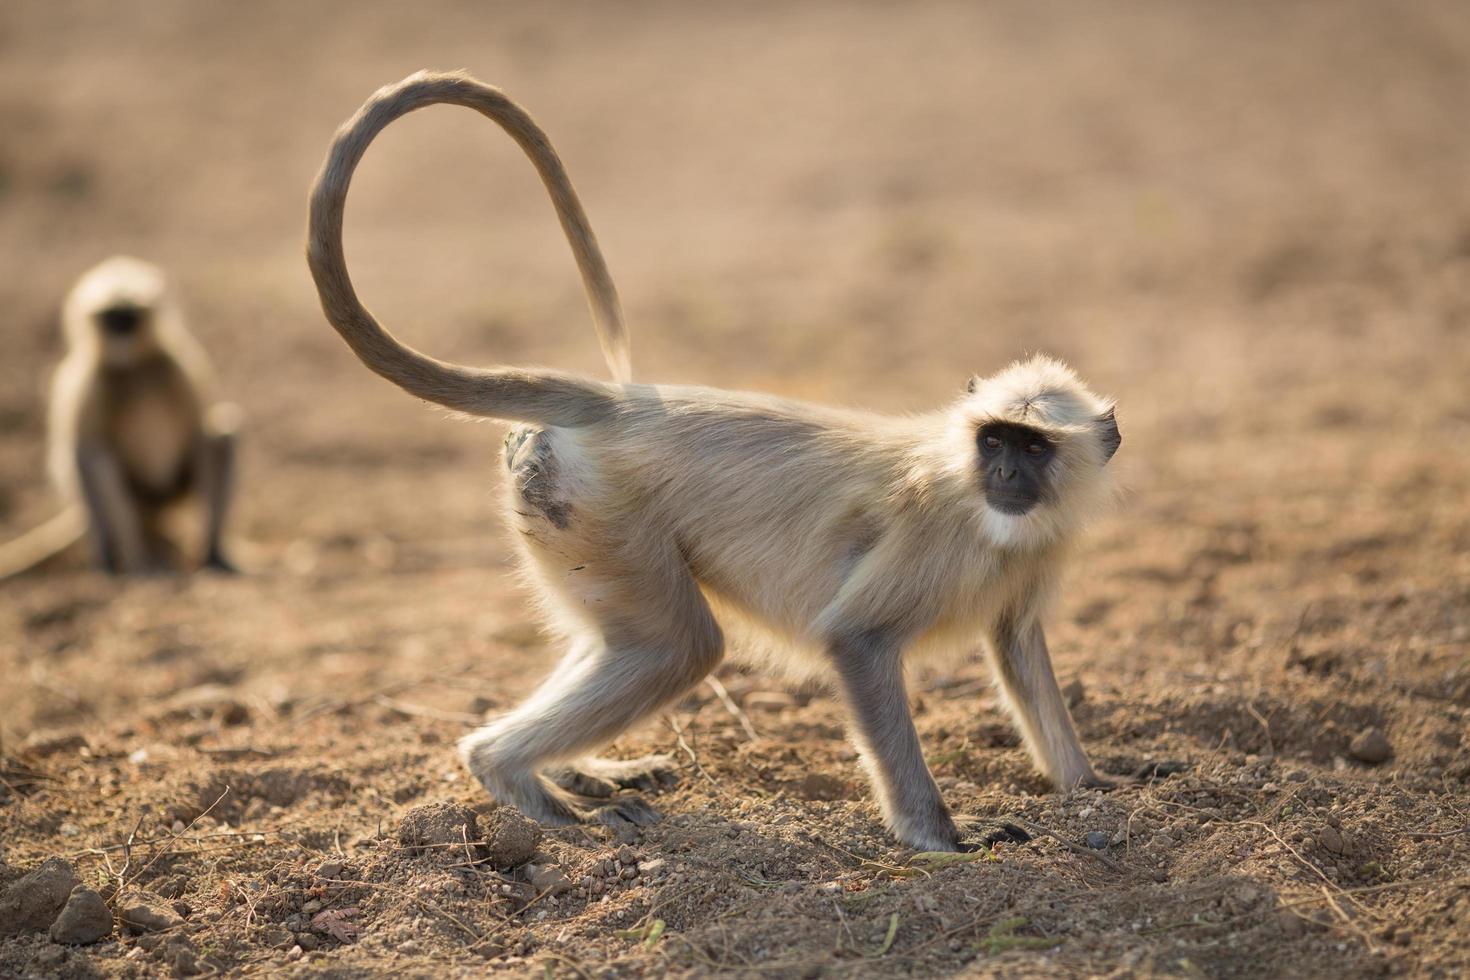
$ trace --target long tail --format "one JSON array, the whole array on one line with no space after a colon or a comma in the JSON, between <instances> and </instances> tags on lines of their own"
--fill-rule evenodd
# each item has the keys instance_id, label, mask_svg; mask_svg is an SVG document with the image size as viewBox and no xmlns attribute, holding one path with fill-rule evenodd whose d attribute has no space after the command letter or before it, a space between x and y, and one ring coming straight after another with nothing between
<instances>
[{"instance_id":1,"label":"long tail","mask_svg":"<svg viewBox=\"0 0 1470 980\"><path fill-rule=\"evenodd\" d=\"M325 316L368 368L414 395L468 414L567 426L584 425L606 416L614 408L616 386L559 372L500 367L481 370L438 361L402 343L378 323L358 299L346 268L342 240L344 205L353 172L373 138L397 117L428 105L447 103L472 108L499 124L524 149L546 186L579 268L602 347L616 381L630 380L629 344L615 287L579 200L549 140L528 114L497 89L461 73L419 72L380 90L338 131L311 193L307 256Z\"/></svg>"},{"instance_id":2,"label":"long tail","mask_svg":"<svg viewBox=\"0 0 1470 980\"><path fill-rule=\"evenodd\" d=\"M68 548L83 537L86 531L85 515L80 505L72 505L53 518L0 547L0 581L26 572Z\"/></svg>"}]
</instances>

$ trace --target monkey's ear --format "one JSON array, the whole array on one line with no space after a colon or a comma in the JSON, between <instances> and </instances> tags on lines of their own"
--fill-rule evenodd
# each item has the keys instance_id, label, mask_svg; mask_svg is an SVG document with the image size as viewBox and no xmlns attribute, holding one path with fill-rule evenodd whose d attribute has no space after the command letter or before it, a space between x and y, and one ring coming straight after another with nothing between
<instances>
[{"instance_id":1,"label":"monkey's ear","mask_svg":"<svg viewBox=\"0 0 1470 980\"><path fill-rule=\"evenodd\" d=\"M972 394L976 391L979 381L978 376L972 376L968 380L966 384L966 392Z\"/></svg>"},{"instance_id":2,"label":"monkey's ear","mask_svg":"<svg viewBox=\"0 0 1470 980\"><path fill-rule=\"evenodd\" d=\"M1104 463L1110 460L1116 452L1121 444L1122 439L1115 414L1115 408L1110 408L1107 412L1096 418L1095 423L1098 431L1099 441L1104 453Z\"/></svg>"}]
</instances>

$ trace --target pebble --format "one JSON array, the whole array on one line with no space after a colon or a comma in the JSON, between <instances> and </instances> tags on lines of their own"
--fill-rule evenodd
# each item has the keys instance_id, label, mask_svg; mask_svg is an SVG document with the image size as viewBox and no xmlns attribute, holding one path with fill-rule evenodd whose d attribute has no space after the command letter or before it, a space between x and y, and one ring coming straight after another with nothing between
<instances>
[{"instance_id":1,"label":"pebble","mask_svg":"<svg viewBox=\"0 0 1470 980\"><path fill-rule=\"evenodd\" d=\"M1088 846L1097 849L1102 850L1107 848L1109 843L1109 835L1100 831L1091 831L1086 834L1085 839Z\"/></svg>"},{"instance_id":2,"label":"pebble","mask_svg":"<svg viewBox=\"0 0 1470 980\"><path fill-rule=\"evenodd\" d=\"M554 865L543 865L527 864L525 868L528 883L539 892L549 892L553 895L559 895L571 890L573 886L566 876L562 869Z\"/></svg>"},{"instance_id":3,"label":"pebble","mask_svg":"<svg viewBox=\"0 0 1470 980\"><path fill-rule=\"evenodd\" d=\"M625 866L630 866L637 863L637 855L634 849L628 845L624 845L618 848L617 855L618 860Z\"/></svg>"},{"instance_id":4,"label":"pebble","mask_svg":"<svg viewBox=\"0 0 1470 980\"><path fill-rule=\"evenodd\" d=\"M53 942L75 945L87 945L108 937L113 931L113 919L111 911L98 893L79 884L71 893L60 913L50 927L49 936Z\"/></svg>"},{"instance_id":5,"label":"pebble","mask_svg":"<svg viewBox=\"0 0 1470 980\"><path fill-rule=\"evenodd\" d=\"M287 959L291 961L299 960L303 955L303 948L299 945L293 945L287 954Z\"/></svg>"},{"instance_id":6,"label":"pebble","mask_svg":"<svg viewBox=\"0 0 1470 980\"><path fill-rule=\"evenodd\" d=\"M322 878L327 879L341 879L346 866L340 861L329 861L321 864L317 870L317 875Z\"/></svg>"},{"instance_id":7,"label":"pebble","mask_svg":"<svg viewBox=\"0 0 1470 980\"><path fill-rule=\"evenodd\" d=\"M1324 826L1317 834L1318 842L1329 851L1340 854L1344 852L1344 842L1339 832L1331 826Z\"/></svg>"},{"instance_id":8,"label":"pebble","mask_svg":"<svg viewBox=\"0 0 1470 980\"><path fill-rule=\"evenodd\" d=\"M72 892L80 883L71 864L59 857L52 857L43 862L38 868L14 882L0 899L0 936L12 935L27 931L45 931L62 910Z\"/></svg>"},{"instance_id":9,"label":"pebble","mask_svg":"<svg viewBox=\"0 0 1470 980\"><path fill-rule=\"evenodd\" d=\"M181 924L181 919L170 908L166 911L142 902L136 902L122 909L119 916L126 929L134 935L152 932L160 932Z\"/></svg>"},{"instance_id":10,"label":"pebble","mask_svg":"<svg viewBox=\"0 0 1470 980\"><path fill-rule=\"evenodd\" d=\"M1359 733L1350 743L1349 753L1355 760L1374 765L1379 764L1389 759L1392 754L1392 747L1385 735L1377 727L1371 727Z\"/></svg>"}]
</instances>

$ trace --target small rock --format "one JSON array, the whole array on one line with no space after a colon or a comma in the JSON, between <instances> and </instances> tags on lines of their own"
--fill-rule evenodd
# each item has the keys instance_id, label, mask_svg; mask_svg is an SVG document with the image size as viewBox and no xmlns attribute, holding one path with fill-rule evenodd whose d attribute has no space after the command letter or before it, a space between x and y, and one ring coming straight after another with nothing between
<instances>
[{"instance_id":1,"label":"small rock","mask_svg":"<svg viewBox=\"0 0 1470 980\"><path fill-rule=\"evenodd\" d=\"M36 955L34 961L36 965L50 970L57 968L66 958L66 951L58 946L48 946L42 948Z\"/></svg>"},{"instance_id":2,"label":"small rock","mask_svg":"<svg viewBox=\"0 0 1470 980\"><path fill-rule=\"evenodd\" d=\"M469 714L484 715L492 709L496 707L496 703L490 699L481 695L478 695L471 699L467 709Z\"/></svg>"},{"instance_id":3,"label":"small rock","mask_svg":"<svg viewBox=\"0 0 1470 980\"><path fill-rule=\"evenodd\" d=\"M748 710L777 711L786 708L795 706L796 700L789 694L779 691L753 691L746 695L742 706Z\"/></svg>"},{"instance_id":4,"label":"small rock","mask_svg":"<svg viewBox=\"0 0 1470 980\"><path fill-rule=\"evenodd\" d=\"M320 911L323 907L323 903L319 900L312 899L302 904L301 910L303 914L312 915Z\"/></svg>"},{"instance_id":5,"label":"small rock","mask_svg":"<svg viewBox=\"0 0 1470 980\"><path fill-rule=\"evenodd\" d=\"M156 907L144 901L136 901L122 908L119 917L127 931L135 935L153 932L161 932L179 925L183 922L175 912L165 907Z\"/></svg>"},{"instance_id":6,"label":"small rock","mask_svg":"<svg viewBox=\"0 0 1470 980\"><path fill-rule=\"evenodd\" d=\"M303 952L303 947L299 945L295 945L287 952L287 959L290 961L295 961L301 959Z\"/></svg>"},{"instance_id":7,"label":"small rock","mask_svg":"<svg viewBox=\"0 0 1470 980\"><path fill-rule=\"evenodd\" d=\"M492 863L499 867L516 867L528 861L535 855L541 839L541 828L515 808L507 806L499 806L486 816L483 837L488 855Z\"/></svg>"},{"instance_id":8,"label":"small rock","mask_svg":"<svg viewBox=\"0 0 1470 980\"><path fill-rule=\"evenodd\" d=\"M333 880L342 878L345 866L341 861L329 861L321 864L317 870L318 877ZM471 836L470 840L473 841L475 838Z\"/></svg>"},{"instance_id":9,"label":"small rock","mask_svg":"<svg viewBox=\"0 0 1470 980\"><path fill-rule=\"evenodd\" d=\"M320 944L319 940L314 934L307 932L301 932L296 935L297 946L302 949L308 951L313 951L319 948Z\"/></svg>"},{"instance_id":10,"label":"small rock","mask_svg":"<svg viewBox=\"0 0 1470 980\"><path fill-rule=\"evenodd\" d=\"M1085 839L1088 846L1097 849L1102 850L1108 847L1110 838L1108 834L1100 831L1091 831L1086 834Z\"/></svg>"},{"instance_id":11,"label":"small rock","mask_svg":"<svg viewBox=\"0 0 1470 980\"><path fill-rule=\"evenodd\" d=\"M1061 693L1069 709L1074 708L1085 700L1086 694L1085 687L1079 679L1075 679L1062 688Z\"/></svg>"},{"instance_id":12,"label":"small rock","mask_svg":"<svg viewBox=\"0 0 1470 980\"><path fill-rule=\"evenodd\" d=\"M1307 930L1305 924L1299 916L1288 910L1282 910L1277 913L1277 920L1278 926L1287 937L1298 937Z\"/></svg>"},{"instance_id":13,"label":"small rock","mask_svg":"<svg viewBox=\"0 0 1470 980\"><path fill-rule=\"evenodd\" d=\"M543 865L527 864L525 868L526 878L529 884L539 893L549 891L553 896L563 894L572 889L573 885L567 878L562 869L554 865Z\"/></svg>"},{"instance_id":14,"label":"small rock","mask_svg":"<svg viewBox=\"0 0 1470 980\"><path fill-rule=\"evenodd\" d=\"M13 935L28 931L42 931L47 929L62 910L72 892L80 883L72 866L60 857L52 857L43 862L38 868L12 884L0 901L0 936Z\"/></svg>"},{"instance_id":15,"label":"small rock","mask_svg":"<svg viewBox=\"0 0 1470 980\"><path fill-rule=\"evenodd\" d=\"M667 871L667 861L662 858L646 859L640 863L639 869L645 876L654 877L661 875Z\"/></svg>"},{"instance_id":16,"label":"small rock","mask_svg":"<svg viewBox=\"0 0 1470 980\"><path fill-rule=\"evenodd\" d=\"M1326 850L1339 854L1344 853L1344 843L1339 831L1330 826L1324 826L1317 834L1318 841Z\"/></svg>"},{"instance_id":17,"label":"small rock","mask_svg":"<svg viewBox=\"0 0 1470 980\"><path fill-rule=\"evenodd\" d=\"M1358 734L1350 743L1349 752L1352 757L1362 762L1375 765L1388 760L1392 754L1392 747L1385 735L1377 727L1371 727Z\"/></svg>"},{"instance_id":18,"label":"small rock","mask_svg":"<svg viewBox=\"0 0 1470 980\"><path fill-rule=\"evenodd\" d=\"M633 847L629 845L621 845L617 851L617 859L625 866L631 866L637 864L638 859L637 854Z\"/></svg>"},{"instance_id":19,"label":"small rock","mask_svg":"<svg viewBox=\"0 0 1470 980\"><path fill-rule=\"evenodd\" d=\"M49 936L53 942L74 945L88 945L109 936L113 930L113 919L111 911L98 893L79 884L72 892L60 913L50 927Z\"/></svg>"}]
</instances>

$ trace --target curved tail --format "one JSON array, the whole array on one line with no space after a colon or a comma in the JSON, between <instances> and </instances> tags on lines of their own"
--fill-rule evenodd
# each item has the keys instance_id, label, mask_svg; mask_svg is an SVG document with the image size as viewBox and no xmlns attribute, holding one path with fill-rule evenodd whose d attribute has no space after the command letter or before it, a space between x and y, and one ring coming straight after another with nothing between
<instances>
[{"instance_id":1,"label":"curved tail","mask_svg":"<svg viewBox=\"0 0 1470 980\"><path fill-rule=\"evenodd\" d=\"M0 581L28 571L68 548L84 536L87 525L82 508L78 505L71 505L61 513L17 538L0 546Z\"/></svg>"},{"instance_id":2,"label":"curved tail","mask_svg":"<svg viewBox=\"0 0 1470 980\"><path fill-rule=\"evenodd\" d=\"M325 316L368 368L414 395L455 410L477 415L566 426L584 425L606 416L615 404L618 389L611 385L558 372L509 368L476 369L438 361L402 343L378 323L358 299L346 268L342 239L345 200L353 172L373 138L397 117L428 105L447 103L472 108L499 124L524 149L546 186L579 268L602 347L616 381L630 380L629 344L615 288L585 214L560 161L544 133L526 113L499 90L461 73L420 72L378 91L338 130L310 196L307 256Z\"/></svg>"}]
</instances>

